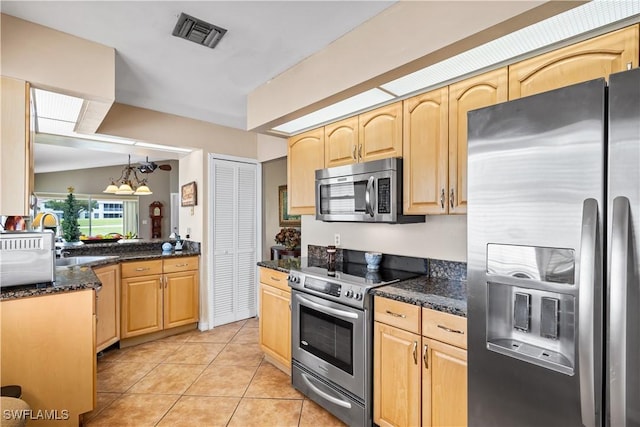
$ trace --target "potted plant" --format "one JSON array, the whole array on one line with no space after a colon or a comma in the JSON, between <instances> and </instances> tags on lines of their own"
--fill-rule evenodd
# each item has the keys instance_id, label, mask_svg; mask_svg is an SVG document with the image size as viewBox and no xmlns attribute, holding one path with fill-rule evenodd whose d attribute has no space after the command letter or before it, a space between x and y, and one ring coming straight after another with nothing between
<instances>
[{"instance_id":1,"label":"potted plant","mask_svg":"<svg viewBox=\"0 0 640 427\"><path fill-rule=\"evenodd\" d=\"M292 227L282 228L275 236L275 241L279 244L283 245L289 250L293 249L300 246L301 242L301 234L300 230Z\"/></svg>"},{"instance_id":2,"label":"potted plant","mask_svg":"<svg viewBox=\"0 0 640 427\"><path fill-rule=\"evenodd\" d=\"M74 242L79 241L80 235L80 230L78 220L78 216L82 208L73 194L74 188L72 187L68 187L68 194L63 207L62 235L67 242Z\"/></svg>"}]
</instances>

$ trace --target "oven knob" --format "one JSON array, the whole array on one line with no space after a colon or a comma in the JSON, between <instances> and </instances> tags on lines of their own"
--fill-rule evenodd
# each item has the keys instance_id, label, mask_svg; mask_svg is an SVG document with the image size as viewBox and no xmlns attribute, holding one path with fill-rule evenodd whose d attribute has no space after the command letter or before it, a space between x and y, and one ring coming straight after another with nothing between
<instances>
[{"instance_id":1,"label":"oven knob","mask_svg":"<svg viewBox=\"0 0 640 427\"><path fill-rule=\"evenodd\" d=\"M363 295L360 293L356 293L355 296L354 296L357 301L363 300L362 299Z\"/></svg>"},{"instance_id":2,"label":"oven knob","mask_svg":"<svg viewBox=\"0 0 640 427\"><path fill-rule=\"evenodd\" d=\"M350 289L345 292L345 297L350 298L353 296L353 291Z\"/></svg>"}]
</instances>

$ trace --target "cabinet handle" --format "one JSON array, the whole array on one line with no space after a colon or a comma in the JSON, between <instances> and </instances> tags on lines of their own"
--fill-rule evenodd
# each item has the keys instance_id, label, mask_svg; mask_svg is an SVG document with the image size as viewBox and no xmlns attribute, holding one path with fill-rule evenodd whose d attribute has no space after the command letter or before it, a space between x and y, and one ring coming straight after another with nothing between
<instances>
[{"instance_id":1,"label":"cabinet handle","mask_svg":"<svg viewBox=\"0 0 640 427\"><path fill-rule=\"evenodd\" d=\"M280 280L281 279L271 276L269 277L274 281L275 281L279 282Z\"/></svg>"},{"instance_id":2,"label":"cabinet handle","mask_svg":"<svg viewBox=\"0 0 640 427\"><path fill-rule=\"evenodd\" d=\"M160 277L159 284L159 289L162 289L163 283L163 277Z\"/></svg>"},{"instance_id":3,"label":"cabinet handle","mask_svg":"<svg viewBox=\"0 0 640 427\"><path fill-rule=\"evenodd\" d=\"M151 269L148 267L139 267L135 269L137 270L135 271L146 271Z\"/></svg>"},{"instance_id":4,"label":"cabinet handle","mask_svg":"<svg viewBox=\"0 0 640 427\"><path fill-rule=\"evenodd\" d=\"M445 193L445 189L443 187L441 190L440 201L441 207L444 211L446 199Z\"/></svg>"},{"instance_id":5,"label":"cabinet handle","mask_svg":"<svg viewBox=\"0 0 640 427\"><path fill-rule=\"evenodd\" d=\"M164 287L167 288L168 286L168 277L164 276L163 277L164 283Z\"/></svg>"},{"instance_id":6,"label":"cabinet handle","mask_svg":"<svg viewBox=\"0 0 640 427\"><path fill-rule=\"evenodd\" d=\"M442 325L438 324L437 327L444 330L448 332L460 334L463 334L464 336L464 331L453 329L446 327Z\"/></svg>"},{"instance_id":7,"label":"cabinet handle","mask_svg":"<svg viewBox=\"0 0 640 427\"><path fill-rule=\"evenodd\" d=\"M428 346L426 343L423 348L423 358L425 369L429 369L428 362Z\"/></svg>"},{"instance_id":8,"label":"cabinet handle","mask_svg":"<svg viewBox=\"0 0 640 427\"><path fill-rule=\"evenodd\" d=\"M362 159L362 145L359 145L358 148L358 157L361 161Z\"/></svg>"},{"instance_id":9,"label":"cabinet handle","mask_svg":"<svg viewBox=\"0 0 640 427\"><path fill-rule=\"evenodd\" d=\"M386 313L394 317L405 318L406 318L406 315L402 314L395 313L389 310L386 310Z\"/></svg>"},{"instance_id":10,"label":"cabinet handle","mask_svg":"<svg viewBox=\"0 0 640 427\"><path fill-rule=\"evenodd\" d=\"M189 265L186 263L182 264L176 264L175 267L185 267Z\"/></svg>"},{"instance_id":11,"label":"cabinet handle","mask_svg":"<svg viewBox=\"0 0 640 427\"><path fill-rule=\"evenodd\" d=\"M455 199L454 190L455 189L451 188L449 197L450 207L452 210L454 207L454 203Z\"/></svg>"},{"instance_id":12,"label":"cabinet handle","mask_svg":"<svg viewBox=\"0 0 640 427\"><path fill-rule=\"evenodd\" d=\"M357 160L356 153L357 148L355 144L353 147L352 156L353 160L355 161Z\"/></svg>"},{"instance_id":13,"label":"cabinet handle","mask_svg":"<svg viewBox=\"0 0 640 427\"><path fill-rule=\"evenodd\" d=\"M414 364L416 365L418 364L417 359L417 348L418 344L417 341L414 341L413 348L413 352Z\"/></svg>"}]
</instances>

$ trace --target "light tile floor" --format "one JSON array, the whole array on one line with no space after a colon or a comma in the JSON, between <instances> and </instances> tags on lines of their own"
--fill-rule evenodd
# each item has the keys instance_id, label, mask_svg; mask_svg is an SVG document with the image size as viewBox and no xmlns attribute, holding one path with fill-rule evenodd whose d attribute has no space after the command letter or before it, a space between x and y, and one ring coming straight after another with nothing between
<instances>
[{"instance_id":1,"label":"light tile floor","mask_svg":"<svg viewBox=\"0 0 640 427\"><path fill-rule=\"evenodd\" d=\"M290 378L265 360L258 344L258 320L254 318L218 327L206 332L193 331L128 348L111 350L98 359L97 378L97 404L95 410L85 416L85 424L89 426L172 426L206 427L221 426L263 427L278 426L344 426L344 424L293 388L290 383Z\"/></svg>"}]
</instances>

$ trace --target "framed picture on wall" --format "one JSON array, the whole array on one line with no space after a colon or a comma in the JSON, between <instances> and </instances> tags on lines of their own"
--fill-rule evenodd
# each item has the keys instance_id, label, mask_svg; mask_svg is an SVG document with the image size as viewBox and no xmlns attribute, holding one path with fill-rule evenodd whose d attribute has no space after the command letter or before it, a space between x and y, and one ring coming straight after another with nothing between
<instances>
[{"instance_id":1,"label":"framed picture on wall","mask_svg":"<svg viewBox=\"0 0 640 427\"><path fill-rule=\"evenodd\" d=\"M197 204L197 193L196 184L194 180L193 182L186 184L181 187L181 207L196 206Z\"/></svg>"},{"instance_id":2,"label":"framed picture on wall","mask_svg":"<svg viewBox=\"0 0 640 427\"><path fill-rule=\"evenodd\" d=\"M279 186L279 227L301 227L301 215L289 215L288 211L287 194L287 185Z\"/></svg>"}]
</instances>

